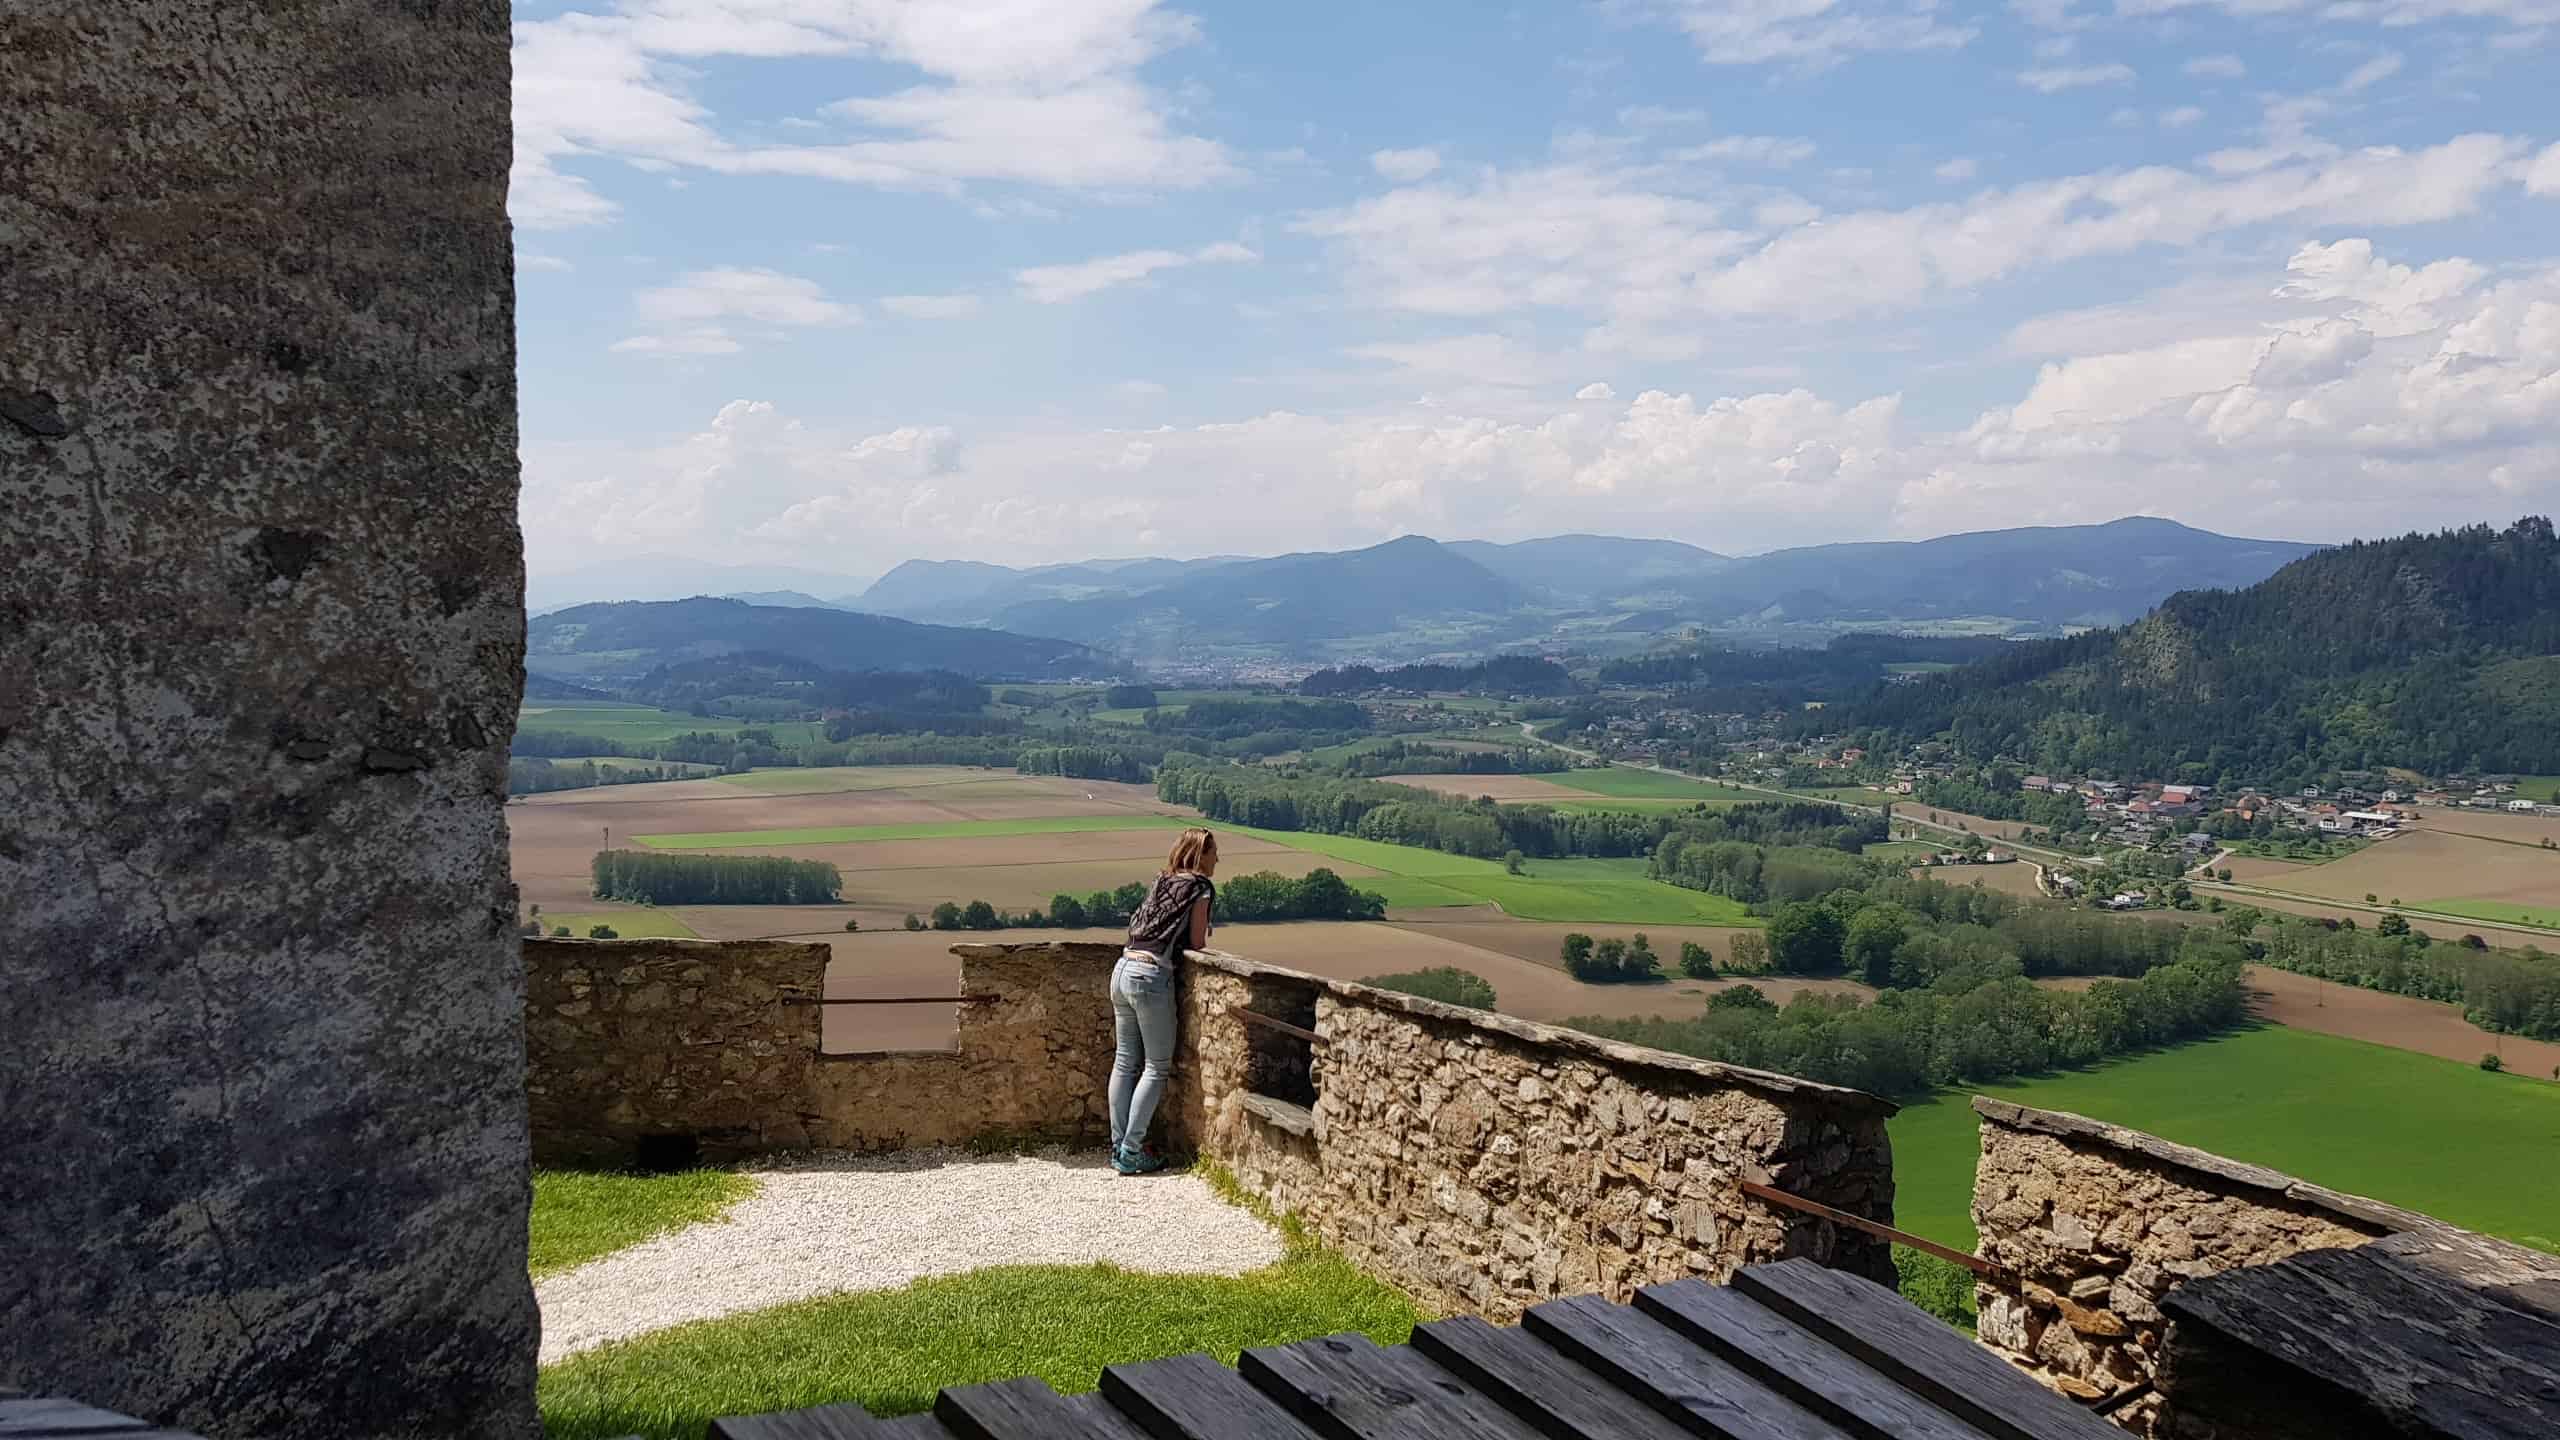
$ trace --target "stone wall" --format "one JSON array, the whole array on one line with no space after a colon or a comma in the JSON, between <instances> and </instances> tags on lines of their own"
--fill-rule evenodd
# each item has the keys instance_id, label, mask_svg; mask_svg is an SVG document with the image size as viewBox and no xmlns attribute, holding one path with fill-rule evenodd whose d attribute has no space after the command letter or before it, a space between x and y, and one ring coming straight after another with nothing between
<instances>
[{"instance_id":1,"label":"stone wall","mask_svg":"<svg viewBox=\"0 0 2560 1440\"><path fill-rule=\"evenodd\" d=\"M505 1L9 0L0 19L0 621L0 989L9 1043L0 1083L0 1347L5 1379L216 1437L530 1436L536 1431L521 988L502 800L523 647L510 239L509 9Z\"/></svg>"},{"instance_id":2,"label":"stone wall","mask_svg":"<svg viewBox=\"0 0 2560 1440\"><path fill-rule=\"evenodd\" d=\"M2189 1280L2314 1249L2362 1245L2380 1236L2442 1227L2426 1216L2308 1184L2290 1176L2082 1117L1976 1097L1982 1143L1972 1208L1982 1257L2017 1272L2018 1283L1979 1282L1980 1339L2069 1393L2088 1398L2151 1389L2163 1343L2162 1297ZM2156 1396L2129 1401L2116 1415L2128 1428L2146 1432L2157 1409Z\"/></svg>"},{"instance_id":3,"label":"stone wall","mask_svg":"<svg viewBox=\"0 0 2560 1440\"><path fill-rule=\"evenodd\" d=\"M1885 1242L1743 1194L1737 1181L1756 1180L1868 1218L1890 1222L1894 1192L1884 1123L1894 1106L1859 1092L1716 1064L1220 955L1201 955L1185 963L1183 1101L1172 1110L1180 1135L1364 1267L1442 1309L1513 1321L1525 1307L1561 1294L1598 1293L1623 1302L1638 1286L1693 1275L1720 1282L1745 1265L1800 1255L1892 1283ZM1238 1008L1278 1016L1308 1002L1320 1041L1310 1045L1315 1103L1301 1108L1256 1091L1250 1077L1286 1070L1258 1056L1278 1033L1236 1018Z\"/></svg>"},{"instance_id":4,"label":"stone wall","mask_svg":"<svg viewBox=\"0 0 2560 1440\"><path fill-rule=\"evenodd\" d=\"M1639 1285L1692 1275L1721 1280L1743 1265L1802 1254L1891 1283L1885 1243L1743 1194L1737 1182L1755 1180L1882 1222L1893 1213L1887 1102L1853 1091L1709 1063L1212 953L1182 963L1180 1051L1157 1131L1168 1146L1208 1155L1367 1268L1441 1308L1508 1319L1545 1297L1596 1291L1623 1300ZM731 1153L799 1145L867 1150L994 1142L1103 1143L1114 1041L1106 983L1118 946L962 944L958 1044L949 1052L819 1056L816 1006L791 1002L816 991L824 947L765 944L531 942L536 1146L548 1154L600 1139L604 1151L647 1134L697 1129L706 1148ZM1317 1032L1318 1043L1239 1018L1245 1010Z\"/></svg>"},{"instance_id":5,"label":"stone wall","mask_svg":"<svg viewBox=\"0 0 2560 1440\"><path fill-rule=\"evenodd\" d=\"M533 1156L543 1164L608 1163L659 1158L642 1150L659 1140L673 1141L666 1160L682 1160L688 1150L712 1161L811 1143L806 1111L828 946L785 942L611 941L535 939L525 941L527 1084Z\"/></svg>"}]
</instances>

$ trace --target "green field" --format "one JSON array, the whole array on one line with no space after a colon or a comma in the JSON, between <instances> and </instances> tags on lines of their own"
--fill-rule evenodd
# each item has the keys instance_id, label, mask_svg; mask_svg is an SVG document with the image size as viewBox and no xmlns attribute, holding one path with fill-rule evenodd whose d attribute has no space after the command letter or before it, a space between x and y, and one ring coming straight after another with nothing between
<instances>
[{"instance_id":1,"label":"green field","mask_svg":"<svg viewBox=\"0 0 2560 1440\"><path fill-rule=\"evenodd\" d=\"M1860 853L1863 858L1918 865L1945 847L1936 844L1920 841L1890 841L1866 845Z\"/></svg>"},{"instance_id":2,"label":"green field","mask_svg":"<svg viewBox=\"0 0 2560 1440\"><path fill-rule=\"evenodd\" d=\"M1758 923L1739 902L1650 880L1645 859L1542 859L1527 862L1525 875L1510 876L1498 862L1357 838L1296 831L1275 831L1226 826L1276 843L1386 872L1352 881L1356 888L1381 894L1391 907L1416 909L1494 903L1516 918L1567 923L1625 923L1754 926Z\"/></svg>"},{"instance_id":3,"label":"green field","mask_svg":"<svg viewBox=\"0 0 2560 1440\"><path fill-rule=\"evenodd\" d=\"M1633 813L1642 814L1682 811L1703 806L1711 810L1723 809L1740 801L1712 795L1706 798L1679 799L1644 797L1608 799L1552 801L1548 800L1507 801L1499 803L1515 806L1535 805L1563 814Z\"/></svg>"},{"instance_id":4,"label":"green field","mask_svg":"<svg viewBox=\"0 0 2560 1440\"><path fill-rule=\"evenodd\" d=\"M694 939L700 937L686 923L668 911L652 908L637 908L626 911L567 914L543 914L540 918L548 935L554 927L568 926L572 938L586 938L590 929L598 924L610 926L620 939Z\"/></svg>"},{"instance_id":5,"label":"green field","mask_svg":"<svg viewBox=\"0 0 2560 1440\"><path fill-rule=\"evenodd\" d=\"M2427 900L2413 906L2397 907L2413 913L2432 913L2493 922L2513 923L2544 927L2560 927L2560 909L2524 906L2508 902L2462 899Z\"/></svg>"},{"instance_id":6,"label":"green field","mask_svg":"<svg viewBox=\"0 0 2560 1440\"><path fill-rule=\"evenodd\" d=\"M2233 855L2315 865L2343 858L2369 846L2373 842L2357 837L2327 836L2315 841L2308 840L2289 842L2284 840L2247 838L2224 842Z\"/></svg>"},{"instance_id":7,"label":"green field","mask_svg":"<svg viewBox=\"0 0 2560 1440\"><path fill-rule=\"evenodd\" d=\"M1539 776L1561 786L1596 795L1622 799L1660 799L1689 801L1722 800L1731 801L1764 800L1771 797L1705 780L1693 779L1657 771L1615 766L1604 769L1578 769Z\"/></svg>"},{"instance_id":8,"label":"green field","mask_svg":"<svg viewBox=\"0 0 2560 1440\"><path fill-rule=\"evenodd\" d=\"M1179 829L1195 823L1179 816L1123 814L983 820L634 836L638 844L664 850L726 849L924 839L962 838L1153 829Z\"/></svg>"},{"instance_id":9,"label":"green field","mask_svg":"<svg viewBox=\"0 0 2560 1440\"><path fill-rule=\"evenodd\" d=\"M2560 776L2518 776L2516 793L2519 798L2530 799L2543 804L2560 803Z\"/></svg>"},{"instance_id":10,"label":"green field","mask_svg":"<svg viewBox=\"0 0 2560 1440\"><path fill-rule=\"evenodd\" d=\"M2560 1251L2560 1191L2548 1182L2560 1165L2560 1085L2368 1043L2273 1025L2048 1078L1979 1086L1980 1092L2042 1108L2072 1111L2287 1172L2315 1183L2413 1208L2456 1225ZM1979 1128L1965 1090L1910 1104L1890 1122L1895 1162L1897 1226L1969 1250L1976 1239L1969 1212Z\"/></svg>"},{"instance_id":11,"label":"green field","mask_svg":"<svg viewBox=\"0 0 2560 1440\"><path fill-rule=\"evenodd\" d=\"M1813 798L1847 803L1872 809L1878 807L1887 799L1893 799L1906 810L1915 804L1907 797L1892 797L1856 784L1837 786L1811 786L1792 789L1788 793Z\"/></svg>"},{"instance_id":12,"label":"green field","mask_svg":"<svg viewBox=\"0 0 2560 1440\"><path fill-rule=\"evenodd\" d=\"M702 717L630 703L582 700L552 703L539 702L519 707L518 731L592 735L627 743L645 744L663 741L685 733L734 734L752 723L734 719ZM779 745L815 743L817 726L804 722L781 722L754 727L772 730Z\"/></svg>"}]
</instances>

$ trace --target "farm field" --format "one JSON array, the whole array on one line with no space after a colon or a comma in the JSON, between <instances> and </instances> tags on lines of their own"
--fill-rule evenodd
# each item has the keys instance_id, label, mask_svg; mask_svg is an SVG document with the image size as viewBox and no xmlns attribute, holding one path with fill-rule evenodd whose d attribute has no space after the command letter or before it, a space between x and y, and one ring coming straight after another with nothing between
<instances>
[{"instance_id":1,"label":"farm field","mask_svg":"<svg viewBox=\"0 0 2560 1440\"><path fill-rule=\"evenodd\" d=\"M2026 862L2012 861L2004 864L1963 866L1915 866L1910 873L1916 878L1929 879L1952 886L1968 886L2026 897L2040 897L2035 868Z\"/></svg>"},{"instance_id":2,"label":"farm field","mask_svg":"<svg viewBox=\"0 0 2560 1440\"><path fill-rule=\"evenodd\" d=\"M2560 816L2522 815L2502 811L2440 806L2419 811L2418 827L2424 832L2471 835L2478 838L2537 848L2547 839L2560 843Z\"/></svg>"},{"instance_id":3,"label":"farm field","mask_svg":"<svg viewBox=\"0 0 2560 1440\"><path fill-rule=\"evenodd\" d=\"M2477 900L2438 900L2411 907L2425 911L2485 920L2548 927L2560 927L2560 906L2527 906L2508 902Z\"/></svg>"},{"instance_id":4,"label":"farm field","mask_svg":"<svg viewBox=\"0 0 2560 1440\"><path fill-rule=\"evenodd\" d=\"M2560 853L2461 834L2420 830L2396 836L2344 858L2252 882L2271 888L2310 897L2361 901L2370 893L2382 903L2443 910L2442 902L2498 902L2510 908L2503 913L2453 912L2491 920L2523 921L2519 907L2560 908Z\"/></svg>"},{"instance_id":5,"label":"farm field","mask_svg":"<svg viewBox=\"0 0 2560 1440\"><path fill-rule=\"evenodd\" d=\"M1702 779L1691 778L1655 770L1616 766L1603 769L1580 769L1558 772L1550 778L1561 787L1590 795L1621 799L1664 799L1691 802L1707 800L1744 801L1771 799L1775 797Z\"/></svg>"},{"instance_id":6,"label":"farm field","mask_svg":"<svg viewBox=\"0 0 2560 1440\"><path fill-rule=\"evenodd\" d=\"M2405 907L2399 911L2415 931L2454 941L2475 934L2492 946L2506 948L2538 947L2547 951L2560 949L2560 938L2549 933L2457 918ZM2383 910L2356 903L2326 901L2266 890L2238 890L2213 886L2198 888L2219 893L2227 905L2245 905L2267 912L2323 918L2352 920L2362 927L2378 921ZM2145 914L2171 915L2180 912L2141 912Z\"/></svg>"},{"instance_id":7,"label":"farm field","mask_svg":"<svg viewBox=\"0 0 2560 1440\"><path fill-rule=\"evenodd\" d=\"M1990 838L2013 839L2032 827L2022 822L1992 819L1925 804L1905 797L1895 797L1895 815L1898 820L1928 820L1944 826L1958 826L1969 832ZM1861 803L1875 805L1885 797L1869 792Z\"/></svg>"},{"instance_id":8,"label":"farm field","mask_svg":"<svg viewBox=\"0 0 2560 1440\"><path fill-rule=\"evenodd\" d=\"M2414 1208L2464 1227L2549 1249L2560 1249L2560 1193L2545 1183L2560 1149L2560 1086L2390 1047L2268 1024L2230 1036L2049 1077L1975 1087L1978 1091L2032 1106L2076 1112L2294 1174L2322 1185ZM1909 1105L1890 1122L1897 1183L1897 1226L1969 1250L1976 1238L1968 1212L1979 1134L1967 1092L1949 1092Z\"/></svg>"},{"instance_id":9,"label":"farm field","mask_svg":"<svg viewBox=\"0 0 2560 1440\"><path fill-rule=\"evenodd\" d=\"M2261 965L2246 971L2254 995L2253 1012L2282 1025L2360 1040L2474 1065L2484 1053L2498 1053L2510 1072L2548 1082L2560 1068L2560 1044L2484 1031L2464 1018L2458 1006L2356 987Z\"/></svg>"},{"instance_id":10,"label":"farm field","mask_svg":"<svg viewBox=\"0 0 2560 1440\"><path fill-rule=\"evenodd\" d=\"M2267 885L2282 889L2281 878L2295 874L2305 868L2305 862L2235 855L2230 855L2216 862L2218 868L2228 868L2235 883Z\"/></svg>"},{"instance_id":11,"label":"farm field","mask_svg":"<svg viewBox=\"0 0 2560 1440\"><path fill-rule=\"evenodd\" d=\"M1101 815L1025 817L1010 819L956 820L913 823L638 835L631 838L650 848L665 850L739 850L877 841L942 839L990 836L1020 836L1105 831L1181 829L1188 822L1177 816L1106 814Z\"/></svg>"},{"instance_id":12,"label":"farm field","mask_svg":"<svg viewBox=\"0 0 2560 1440\"><path fill-rule=\"evenodd\" d=\"M1497 862L1348 837L1227 827L1277 843L1373 868L1381 877L1360 887L1380 893L1394 910L1418 910L1493 902L1509 915L1528 920L1646 924L1748 925L1752 922L1739 902L1650 880L1645 859L1531 860L1525 875L1511 876Z\"/></svg>"},{"instance_id":13,"label":"farm field","mask_svg":"<svg viewBox=\"0 0 2560 1440\"><path fill-rule=\"evenodd\" d=\"M572 938L586 938L591 928L598 925L609 925L620 939L666 938L675 939L702 938L672 909L633 906L604 911L553 914L546 912L541 917L547 935L553 927L568 927Z\"/></svg>"},{"instance_id":14,"label":"farm field","mask_svg":"<svg viewBox=\"0 0 2560 1440\"><path fill-rule=\"evenodd\" d=\"M1469 798L1483 796L1505 803L1542 802L1586 802L1591 798L1589 792L1568 787L1545 775L1476 774L1418 774L1383 776L1384 782Z\"/></svg>"},{"instance_id":15,"label":"farm field","mask_svg":"<svg viewBox=\"0 0 2560 1440\"><path fill-rule=\"evenodd\" d=\"M722 784L762 794L793 794L883 790L914 790L966 784L1002 784L1002 780L990 778L1004 773L971 766L842 766L838 767L776 767L717 777Z\"/></svg>"}]
</instances>

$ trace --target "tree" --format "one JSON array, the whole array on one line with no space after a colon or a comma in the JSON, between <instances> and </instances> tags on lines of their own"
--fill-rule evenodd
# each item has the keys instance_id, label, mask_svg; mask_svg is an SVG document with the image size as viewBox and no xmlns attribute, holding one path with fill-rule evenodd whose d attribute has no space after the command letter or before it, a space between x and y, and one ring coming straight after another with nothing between
<instances>
[{"instance_id":1,"label":"tree","mask_svg":"<svg viewBox=\"0 0 2560 1440\"><path fill-rule=\"evenodd\" d=\"M2479 1062L2479 1068L2486 1072L2495 1073L2503 1071L2504 1065L2502 1057L2494 1052L2484 1053Z\"/></svg>"},{"instance_id":2,"label":"tree","mask_svg":"<svg viewBox=\"0 0 2560 1440\"><path fill-rule=\"evenodd\" d=\"M1848 923L1843 933L1842 956L1849 970L1877 989L1887 988L1891 984L1894 958L1909 934L1909 916L1901 907L1887 903L1865 906Z\"/></svg>"},{"instance_id":3,"label":"tree","mask_svg":"<svg viewBox=\"0 0 2560 1440\"><path fill-rule=\"evenodd\" d=\"M2366 892L2364 896L2364 901L2368 904L2373 904L2378 903L2377 893L2373 892Z\"/></svg>"},{"instance_id":4,"label":"tree","mask_svg":"<svg viewBox=\"0 0 2560 1440\"><path fill-rule=\"evenodd\" d=\"M1456 967L1443 966L1417 971L1369 976L1361 983L1453 1004L1491 1011L1496 1005L1496 992L1491 984L1472 972Z\"/></svg>"},{"instance_id":5,"label":"tree","mask_svg":"<svg viewBox=\"0 0 2560 1440\"><path fill-rule=\"evenodd\" d=\"M2396 937L2404 937L2411 933L2409 922L2396 911L2385 915L2376 925L2376 933L2383 936Z\"/></svg>"},{"instance_id":6,"label":"tree","mask_svg":"<svg viewBox=\"0 0 2560 1440\"><path fill-rule=\"evenodd\" d=\"M1587 978L1596 982L1614 981L1624 972L1628 947L1624 940L1612 937L1601 939L1595 944L1590 961L1591 974Z\"/></svg>"},{"instance_id":7,"label":"tree","mask_svg":"<svg viewBox=\"0 0 2560 1440\"><path fill-rule=\"evenodd\" d=\"M556 925L552 931L553 938L570 938L572 934L571 928L566 925Z\"/></svg>"},{"instance_id":8,"label":"tree","mask_svg":"<svg viewBox=\"0 0 2560 1440\"><path fill-rule=\"evenodd\" d=\"M1766 936L1758 931L1744 931L1735 935L1729 945L1727 969L1732 972L1754 974L1766 971L1769 967L1769 949Z\"/></svg>"},{"instance_id":9,"label":"tree","mask_svg":"<svg viewBox=\"0 0 2560 1440\"><path fill-rule=\"evenodd\" d=\"M1560 951L1562 962L1569 975L1579 979L1586 977L1592 954L1594 942L1588 934L1573 932L1563 938Z\"/></svg>"},{"instance_id":10,"label":"tree","mask_svg":"<svg viewBox=\"0 0 2560 1440\"><path fill-rule=\"evenodd\" d=\"M962 928L962 908L954 902L945 901L936 905L931 912L931 925L934 930L949 931Z\"/></svg>"},{"instance_id":11,"label":"tree","mask_svg":"<svg viewBox=\"0 0 2560 1440\"><path fill-rule=\"evenodd\" d=\"M989 903L983 900L973 899L962 909L959 923L962 928L973 930L989 930L1001 928L1003 924L1002 918Z\"/></svg>"},{"instance_id":12,"label":"tree","mask_svg":"<svg viewBox=\"0 0 2560 1440\"><path fill-rule=\"evenodd\" d=\"M1621 967L1621 978L1631 981L1650 981L1659 978L1659 962L1646 934L1639 932L1630 939Z\"/></svg>"},{"instance_id":13,"label":"tree","mask_svg":"<svg viewBox=\"0 0 2560 1440\"><path fill-rule=\"evenodd\" d=\"M1754 1010L1774 1013L1779 1008L1756 986L1741 984L1719 991L1709 998L1707 1007L1710 1012L1742 1010Z\"/></svg>"},{"instance_id":14,"label":"tree","mask_svg":"<svg viewBox=\"0 0 2560 1440\"><path fill-rule=\"evenodd\" d=\"M1061 893L1053 896L1049 909L1050 923L1060 928L1084 928L1090 923L1084 903L1073 895Z\"/></svg>"},{"instance_id":15,"label":"tree","mask_svg":"<svg viewBox=\"0 0 2560 1440\"><path fill-rule=\"evenodd\" d=\"M1841 967L1844 926L1834 911L1813 901L1796 901L1783 906L1767 925L1767 941L1774 968L1785 973L1817 974L1834 972Z\"/></svg>"},{"instance_id":16,"label":"tree","mask_svg":"<svg viewBox=\"0 0 2560 1440\"><path fill-rule=\"evenodd\" d=\"M911 912L905 915L903 922L903 928L908 931L920 931L926 928L924 922L915 914Z\"/></svg>"},{"instance_id":17,"label":"tree","mask_svg":"<svg viewBox=\"0 0 2560 1440\"><path fill-rule=\"evenodd\" d=\"M849 918L844 922L843 930L848 933L858 932L859 928L858 919Z\"/></svg>"},{"instance_id":18,"label":"tree","mask_svg":"<svg viewBox=\"0 0 2560 1440\"><path fill-rule=\"evenodd\" d=\"M1517 848L1506 851L1503 861L1506 873L1512 875L1525 875L1525 855Z\"/></svg>"},{"instance_id":19,"label":"tree","mask_svg":"<svg viewBox=\"0 0 2560 1440\"><path fill-rule=\"evenodd\" d=\"M2219 881L2227 883L2231 881L2234 873L2232 869L2226 866L2215 870L2215 876Z\"/></svg>"},{"instance_id":20,"label":"tree","mask_svg":"<svg viewBox=\"0 0 2560 1440\"><path fill-rule=\"evenodd\" d=\"M1716 973L1712 954L1703 946L1694 941L1683 940L1680 949L1680 970L1685 977L1700 979L1713 979Z\"/></svg>"},{"instance_id":21,"label":"tree","mask_svg":"<svg viewBox=\"0 0 2560 1440\"><path fill-rule=\"evenodd\" d=\"M610 925L600 923L590 927L587 938L601 940L618 939L618 933Z\"/></svg>"}]
</instances>

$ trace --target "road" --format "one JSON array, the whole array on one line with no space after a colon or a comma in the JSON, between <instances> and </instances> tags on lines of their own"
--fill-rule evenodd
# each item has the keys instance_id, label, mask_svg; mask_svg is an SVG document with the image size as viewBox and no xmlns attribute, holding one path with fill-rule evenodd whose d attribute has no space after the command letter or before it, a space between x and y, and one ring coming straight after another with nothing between
<instances>
[{"instance_id":1,"label":"road","mask_svg":"<svg viewBox=\"0 0 2560 1440\"><path fill-rule=\"evenodd\" d=\"M1885 813L1884 804L1869 805L1821 796L1811 796L1743 781L1723 778L1708 779L1661 765L1611 761L1603 761L1616 767L1650 771L1697 783L1750 791L1789 801L1825 803L1848 809ZM2075 857L2051 849L2010 840L2001 842L2005 848L2055 861L2098 863L2094 857ZM1519 725L1524 736L1534 742L1587 760L1602 761L1598 754L1536 735L1533 722L1523 720ZM1961 826L1930 821L1897 809L1889 817L1894 822L1935 830L1953 836L1973 835Z\"/></svg>"}]
</instances>

